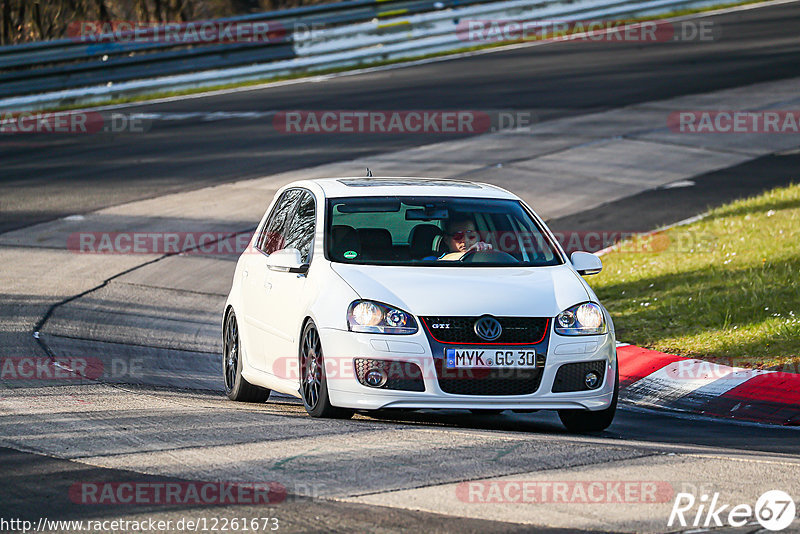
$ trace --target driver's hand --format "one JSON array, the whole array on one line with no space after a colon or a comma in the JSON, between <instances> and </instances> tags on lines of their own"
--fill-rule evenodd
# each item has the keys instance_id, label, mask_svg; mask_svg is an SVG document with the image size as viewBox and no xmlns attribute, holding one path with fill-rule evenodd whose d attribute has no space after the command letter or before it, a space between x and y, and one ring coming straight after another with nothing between
<instances>
[{"instance_id":1,"label":"driver's hand","mask_svg":"<svg viewBox=\"0 0 800 534\"><path fill-rule=\"evenodd\" d=\"M492 245L481 241L480 241L468 248L466 252L474 251L479 252L483 251L492 250Z\"/></svg>"}]
</instances>

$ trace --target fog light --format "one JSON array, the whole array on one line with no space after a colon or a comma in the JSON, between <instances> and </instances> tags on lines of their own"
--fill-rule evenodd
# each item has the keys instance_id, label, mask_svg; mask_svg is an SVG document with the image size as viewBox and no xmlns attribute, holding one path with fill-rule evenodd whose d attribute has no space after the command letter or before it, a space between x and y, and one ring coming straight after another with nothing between
<instances>
[{"instance_id":1,"label":"fog light","mask_svg":"<svg viewBox=\"0 0 800 534\"><path fill-rule=\"evenodd\" d=\"M593 371L589 371L585 376L585 385L590 389L595 389L599 385L600 379L599 375Z\"/></svg>"},{"instance_id":2,"label":"fog light","mask_svg":"<svg viewBox=\"0 0 800 534\"><path fill-rule=\"evenodd\" d=\"M372 387L379 387L383 386L386 382L388 378L386 373L383 369L371 368L365 375L364 379L367 384Z\"/></svg>"}]
</instances>

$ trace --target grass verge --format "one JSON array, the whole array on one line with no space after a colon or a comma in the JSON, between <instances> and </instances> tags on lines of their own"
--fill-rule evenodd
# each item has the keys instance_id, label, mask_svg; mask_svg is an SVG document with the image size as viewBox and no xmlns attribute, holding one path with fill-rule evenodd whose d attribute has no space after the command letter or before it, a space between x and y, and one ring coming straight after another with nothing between
<instances>
[{"instance_id":1,"label":"grass verge","mask_svg":"<svg viewBox=\"0 0 800 534\"><path fill-rule=\"evenodd\" d=\"M614 318L618 339L655 350L742 366L760 368L783 366L787 372L800 366L800 202L800 185L792 185L714 209L700 221L626 243L603 257L604 271L590 282Z\"/></svg>"}]
</instances>

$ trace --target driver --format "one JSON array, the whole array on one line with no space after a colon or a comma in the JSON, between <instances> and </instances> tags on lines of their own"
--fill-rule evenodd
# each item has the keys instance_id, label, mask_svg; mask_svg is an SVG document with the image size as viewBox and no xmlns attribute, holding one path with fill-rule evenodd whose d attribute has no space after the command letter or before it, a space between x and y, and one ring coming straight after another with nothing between
<instances>
[{"instance_id":1,"label":"driver","mask_svg":"<svg viewBox=\"0 0 800 534\"><path fill-rule=\"evenodd\" d=\"M492 245L479 240L481 239L472 220L468 218L462 218L458 219L451 219L448 224L445 234L445 240L449 248L450 252L444 254L437 259L447 261L458 261L467 253L473 251L484 251L492 249Z\"/></svg>"}]
</instances>

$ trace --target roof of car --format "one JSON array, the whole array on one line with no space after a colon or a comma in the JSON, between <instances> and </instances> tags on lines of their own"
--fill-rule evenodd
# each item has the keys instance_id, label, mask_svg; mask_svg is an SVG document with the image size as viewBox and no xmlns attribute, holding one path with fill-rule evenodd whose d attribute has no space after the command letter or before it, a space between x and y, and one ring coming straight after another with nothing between
<instances>
[{"instance_id":1,"label":"roof of car","mask_svg":"<svg viewBox=\"0 0 800 534\"><path fill-rule=\"evenodd\" d=\"M304 183L313 183L322 189L326 197L332 198L341 197L386 196L429 196L472 197L517 199L515 195L499 187L488 184L475 182L445 179L410 177L340 177L308 180ZM297 182L289 186L300 186L304 182Z\"/></svg>"}]
</instances>

